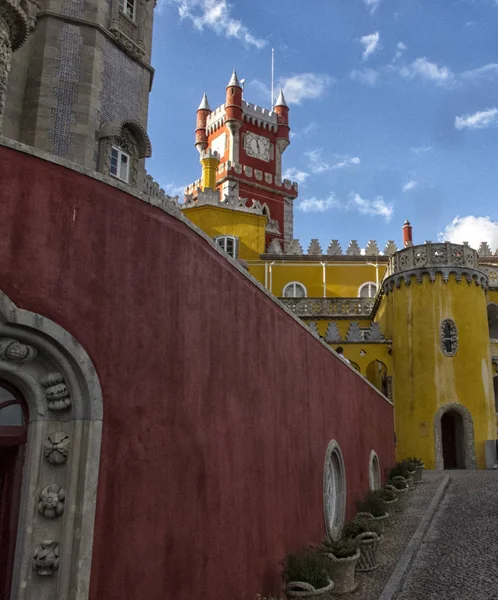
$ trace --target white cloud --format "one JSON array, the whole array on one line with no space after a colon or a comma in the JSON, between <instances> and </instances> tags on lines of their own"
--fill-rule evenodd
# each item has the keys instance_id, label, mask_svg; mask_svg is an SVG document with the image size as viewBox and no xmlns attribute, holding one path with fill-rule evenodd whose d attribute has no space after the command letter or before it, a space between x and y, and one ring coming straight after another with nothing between
<instances>
[{"instance_id":1,"label":"white cloud","mask_svg":"<svg viewBox=\"0 0 498 600\"><path fill-rule=\"evenodd\" d=\"M393 62L400 59L404 52L407 48L406 44L400 41L397 45L396 47L397 49L395 54L393 58Z\"/></svg>"},{"instance_id":2,"label":"white cloud","mask_svg":"<svg viewBox=\"0 0 498 600\"><path fill-rule=\"evenodd\" d=\"M354 69L350 72L350 77L353 81L357 81L365 85L374 86L377 82L379 78L379 72L370 68L359 70Z\"/></svg>"},{"instance_id":3,"label":"white cloud","mask_svg":"<svg viewBox=\"0 0 498 600\"><path fill-rule=\"evenodd\" d=\"M292 167L285 170L283 174L283 179L287 179L298 182L300 184L304 183L310 173L305 172L293 167Z\"/></svg>"},{"instance_id":4,"label":"white cloud","mask_svg":"<svg viewBox=\"0 0 498 600\"><path fill-rule=\"evenodd\" d=\"M472 248L478 249L480 245L483 241L488 243L493 251L498 247L498 221L492 221L490 217L479 217L470 215L463 217L456 216L451 223L446 226L445 230L438 235L439 241L448 241L461 244L466 240Z\"/></svg>"},{"instance_id":5,"label":"white cloud","mask_svg":"<svg viewBox=\"0 0 498 600\"><path fill-rule=\"evenodd\" d=\"M418 183L417 181L411 180L412 181L408 181L402 188L403 192L406 192L412 190L416 187L417 187Z\"/></svg>"},{"instance_id":6,"label":"white cloud","mask_svg":"<svg viewBox=\"0 0 498 600\"><path fill-rule=\"evenodd\" d=\"M474 69L462 72L461 75L462 78L468 80L479 80L487 78L485 77L491 78L498 75L498 63L490 63Z\"/></svg>"},{"instance_id":7,"label":"white cloud","mask_svg":"<svg viewBox=\"0 0 498 600\"><path fill-rule=\"evenodd\" d=\"M401 75L406 78L412 79L418 76L418 77L438 83L448 83L454 80L454 75L447 66L439 66L435 63L428 61L425 57L421 57L412 62L410 65L404 66L399 69Z\"/></svg>"},{"instance_id":8,"label":"white cloud","mask_svg":"<svg viewBox=\"0 0 498 600\"><path fill-rule=\"evenodd\" d=\"M316 149L314 150L305 152L305 156L308 158L310 170L315 174L319 174L331 170L331 165L325 161L322 157L322 149Z\"/></svg>"},{"instance_id":9,"label":"white cloud","mask_svg":"<svg viewBox=\"0 0 498 600\"><path fill-rule=\"evenodd\" d=\"M168 196L178 196L183 197L185 190L186 186L179 186L175 184L169 183L164 185L164 190Z\"/></svg>"},{"instance_id":10,"label":"white cloud","mask_svg":"<svg viewBox=\"0 0 498 600\"><path fill-rule=\"evenodd\" d=\"M334 79L326 74L308 73L304 73L280 78L278 84L283 89L284 95L288 104L301 104L303 100L320 98L324 95L328 87L334 83Z\"/></svg>"},{"instance_id":11,"label":"white cloud","mask_svg":"<svg viewBox=\"0 0 498 600\"><path fill-rule=\"evenodd\" d=\"M304 199L300 201L297 207L299 211L300 210L304 212L324 212L332 208L340 206L333 192L327 198L323 199L317 199L316 197L312 197L308 199Z\"/></svg>"},{"instance_id":12,"label":"white cloud","mask_svg":"<svg viewBox=\"0 0 498 600\"><path fill-rule=\"evenodd\" d=\"M413 152L418 155L428 152L432 151L432 146L421 146L419 147L413 147L411 148L412 152Z\"/></svg>"},{"instance_id":13,"label":"white cloud","mask_svg":"<svg viewBox=\"0 0 498 600\"><path fill-rule=\"evenodd\" d=\"M392 218L394 211L392 204L386 203L384 199L380 196L372 200L364 199L357 193L351 193L349 200L349 207L358 210L360 214L372 216L380 216L384 218L386 222L389 222Z\"/></svg>"},{"instance_id":14,"label":"white cloud","mask_svg":"<svg viewBox=\"0 0 498 600\"><path fill-rule=\"evenodd\" d=\"M372 14L377 10L383 0L364 0L365 4Z\"/></svg>"},{"instance_id":15,"label":"white cloud","mask_svg":"<svg viewBox=\"0 0 498 600\"><path fill-rule=\"evenodd\" d=\"M455 127L460 130L465 129L482 129L488 127L497 123L498 111L497 107L483 111L480 111L470 115L457 116L455 119Z\"/></svg>"},{"instance_id":16,"label":"white cloud","mask_svg":"<svg viewBox=\"0 0 498 600\"><path fill-rule=\"evenodd\" d=\"M347 156L342 158L339 162L331 166L332 169L340 169L348 167L355 165L360 165L361 161L359 157L349 157Z\"/></svg>"},{"instance_id":17,"label":"white cloud","mask_svg":"<svg viewBox=\"0 0 498 600\"><path fill-rule=\"evenodd\" d=\"M212 30L218 35L222 35L230 39L237 39L243 42L247 46L253 46L261 50L267 43L265 40L255 37L241 21L233 18L231 14L232 7L227 0L167 0L169 3L177 6L179 15L181 19L189 19L197 30L202 31L206 28Z\"/></svg>"},{"instance_id":18,"label":"white cloud","mask_svg":"<svg viewBox=\"0 0 498 600\"><path fill-rule=\"evenodd\" d=\"M317 125L314 121L312 121L305 127L300 131L292 131L291 129L290 136L292 138L299 137L303 137L307 136L315 130Z\"/></svg>"},{"instance_id":19,"label":"white cloud","mask_svg":"<svg viewBox=\"0 0 498 600\"><path fill-rule=\"evenodd\" d=\"M361 37L359 41L363 44L364 48L363 53L363 60L367 60L375 51L379 49L380 35L378 31L374 32L374 33L367 35Z\"/></svg>"}]
</instances>

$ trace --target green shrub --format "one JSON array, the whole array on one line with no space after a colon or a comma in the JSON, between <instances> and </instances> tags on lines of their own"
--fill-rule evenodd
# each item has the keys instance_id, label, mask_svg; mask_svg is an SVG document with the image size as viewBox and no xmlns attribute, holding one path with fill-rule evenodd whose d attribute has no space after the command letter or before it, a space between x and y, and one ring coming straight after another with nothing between
<instances>
[{"instance_id":1,"label":"green shrub","mask_svg":"<svg viewBox=\"0 0 498 600\"><path fill-rule=\"evenodd\" d=\"M407 489L408 486L406 482L401 480L391 480L393 481L389 481L389 484L396 488L396 489L401 490Z\"/></svg>"},{"instance_id":2,"label":"green shrub","mask_svg":"<svg viewBox=\"0 0 498 600\"><path fill-rule=\"evenodd\" d=\"M282 578L285 584L296 581L305 582L311 584L316 590L325 587L329 584L328 571L328 560L324 553L320 551L316 548L312 547L301 550L297 552L288 554L282 564Z\"/></svg>"},{"instance_id":3,"label":"green shrub","mask_svg":"<svg viewBox=\"0 0 498 600\"><path fill-rule=\"evenodd\" d=\"M406 461L411 463L416 466L423 466L424 464L422 460L422 459L415 457L407 457L409 458L405 459Z\"/></svg>"},{"instance_id":4,"label":"green shrub","mask_svg":"<svg viewBox=\"0 0 498 600\"><path fill-rule=\"evenodd\" d=\"M409 478L410 474L408 473L409 469L407 464L403 462L397 462L388 472L388 479L391 480L397 476L401 476L405 478Z\"/></svg>"},{"instance_id":5,"label":"green shrub","mask_svg":"<svg viewBox=\"0 0 498 600\"><path fill-rule=\"evenodd\" d=\"M378 517L382 516L386 514L386 507L385 502L382 496L382 492L377 491L367 493L362 502L358 503L357 508L359 512L364 512L372 514L374 517Z\"/></svg>"},{"instance_id":6,"label":"green shrub","mask_svg":"<svg viewBox=\"0 0 498 600\"><path fill-rule=\"evenodd\" d=\"M350 557L355 555L357 550L358 544L353 538L344 536L337 541L327 539L322 542L322 548L324 552L332 554L337 558L345 558Z\"/></svg>"},{"instance_id":7,"label":"green shrub","mask_svg":"<svg viewBox=\"0 0 498 600\"><path fill-rule=\"evenodd\" d=\"M380 528L379 524L374 521L370 519L354 519L354 520L346 524L343 530L343 537L353 539L357 536L364 533L371 532L375 533L380 536Z\"/></svg>"},{"instance_id":8,"label":"green shrub","mask_svg":"<svg viewBox=\"0 0 498 600\"><path fill-rule=\"evenodd\" d=\"M405 465L407 470L408 471L412 472L415 471L416 467L416 464L410 459L404 459L404 460L400 462Z\"/></svg>"},{"instance_id":9,"label":"green shrub","mask_svg":"<svg viewBox=\"0 0 498 600\"><path fill-rule=\"evenodd\" d=\"M382 491L382 498L386 501L391 501L395 500L397 496L395 491L390 489L383 488Z\"/></svg>"}]
</instances>

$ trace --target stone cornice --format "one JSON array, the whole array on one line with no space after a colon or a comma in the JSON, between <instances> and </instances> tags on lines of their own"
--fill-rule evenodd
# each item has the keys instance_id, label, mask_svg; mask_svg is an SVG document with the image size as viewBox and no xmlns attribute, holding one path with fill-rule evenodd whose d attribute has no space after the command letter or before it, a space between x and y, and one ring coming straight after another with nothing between
<instances>
[{"instance_id":1,"label":"stone cornice","mask_svg":"<svg viewBox=\"0 0 498 600\"><path fill-rule=\"evenodd\" d=\"M428 276L429 282L435 283L438 274L441 275L444 283L448 283L451 275L455 277L456 282L460 283L464 278L469 285L473 283L478 286L480 286L485 290L487 289L488 279L487 275L483 272L476 269L470 268L448 267L441 266L437 267L424 267L417 269L413 269L393 275L385 279L382 289L383 293L388 294L395 288L400 288L402 282L404 282L405 286L409 286L412 281L412 277L415 277L417 284L422 284L424 280L424 276Z\"/></svg>"},{"instance_id":2,"label":"stone cornice","mask_svg":"<svg viewBox=\"0 0 498 600\"><path fill-rule=\"evenodd\" d=\"M65 15L48 10L42 10L37 15L37 20L39 21L43 18L50 17L77 25L93 28L97 30L122 49L127 53L128 52L121 42L117 39L113 33L99 24L82 18ZM151 88L155 70L153 67L142 58L139 57L138 55L131 57L151 74ZM128 39L131 44L136 45L133 41Z\"/></svg>"}]
</instances>

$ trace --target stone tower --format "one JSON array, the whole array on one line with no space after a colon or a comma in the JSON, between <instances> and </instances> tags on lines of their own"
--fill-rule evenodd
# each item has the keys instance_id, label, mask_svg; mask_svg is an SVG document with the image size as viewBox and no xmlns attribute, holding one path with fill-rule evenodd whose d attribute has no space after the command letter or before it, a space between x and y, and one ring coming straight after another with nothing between
<instances>
[{"instance_id":1,"label":"stone tower","mask_svg":"<svg viewBox=\"0 0 498 600\"><path fill-rule=\"evenodd\" d=\"M13 55L6 95L3 129L4 136L75 162L89 169L113 176L135 187L141 186L144 175L144 159L152 154L147 132L148 98L154 72L150 64L154 0L21 0L19 5L28 17L29 35L23 47ZM0 0L14 5L18 0Z\"/></svg>"},{"instance_id":2,"label":"stone tower","mask_svg":"<svg viewBox=\"0 0 498 600\"><path fill-rule=\"evenodd\" d=\"M467 245L428 242L424 245L408 246L391 256L383 290L387 297L381 320L387 336L392 340L394 374L393 385L398 459L420 455L427 468L484 468L486 464L486 443L496 438L496 424L489 334L486 307L487 274L480 269L477 252Z\"/></svg>"}]
</instances>

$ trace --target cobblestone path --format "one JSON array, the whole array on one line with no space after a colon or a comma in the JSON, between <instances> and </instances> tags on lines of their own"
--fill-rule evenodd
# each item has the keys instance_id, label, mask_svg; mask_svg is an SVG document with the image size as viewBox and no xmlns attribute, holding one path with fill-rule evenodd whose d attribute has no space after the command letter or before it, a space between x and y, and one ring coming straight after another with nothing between
<instances>
[{"instance_id":1,"label":"cobblestone path","mask_svg":"<svg viewBox=\"0 0 498 600\"><path fill-rule=\"evenodd\" d=\"M498 471L446 471L451 478L450 484L407 576L398 600L498 600Z\"/></svg>"}]
</instances>

